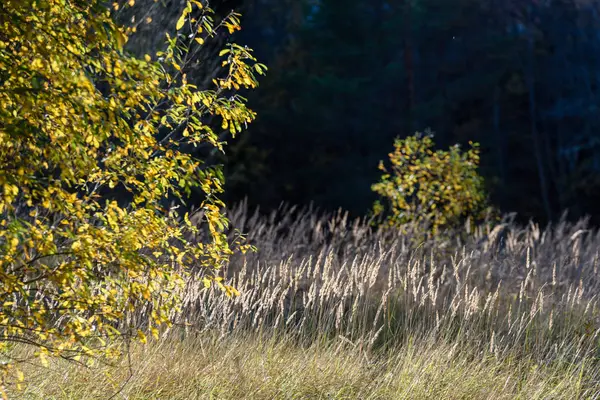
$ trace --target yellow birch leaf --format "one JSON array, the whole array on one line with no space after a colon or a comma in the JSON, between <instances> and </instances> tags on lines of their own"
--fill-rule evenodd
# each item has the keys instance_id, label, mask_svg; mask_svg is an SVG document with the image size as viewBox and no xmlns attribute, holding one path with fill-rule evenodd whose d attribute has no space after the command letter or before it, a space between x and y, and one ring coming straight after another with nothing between
<instances>
[{"instance_id":1,"label":"yellow birch leaf","mask_svg":"<svg viewBox=\"0 0 600 400\"><path fill-rule=\"evenodd\" d=\"M159 337L159 332L157 328L153 327L150 328L153 338L158 339Z\"/></svg>"},{"instance_id":2,"label":"yellow birch leaf","mask_svg":"<svg viewBox=\"0 0 600 400\"><path fill-rule=\"evenodd\" d=\"M145 334L140 330L138 330L137 333L137 335L140 341L144 344L148 343L147 342L147 338Z\"/></svg>"},{"instance_id":3,"label":"yellow birch leaf","mask_svg":"<svg viewBox=\"0 0 600 400\"><path fill-rule=\"evenodd\" d=\"M185 19L187 15L189 12L190 11L186 8L178 20L176 24L176 30L180 30L183 26L185 22Z\"/></svg>"},{"instance_id":4,"label":"yellow birch leaf","mask_svg":"<svg viewBox=\"0 0 600 400\"><path fill-rule=\"evenodd\" d=\"M47 367L48 367L49 364L47 356L44 352L41 352L39 355L40 363L41 361L42 366Z\"/></svg>"}]
</instances>

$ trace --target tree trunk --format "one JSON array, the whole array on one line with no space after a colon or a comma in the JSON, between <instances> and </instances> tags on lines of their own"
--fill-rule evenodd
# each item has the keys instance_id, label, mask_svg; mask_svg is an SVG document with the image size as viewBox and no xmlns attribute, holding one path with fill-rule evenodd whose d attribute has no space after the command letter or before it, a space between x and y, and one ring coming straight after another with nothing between
<instances>
[{"instance_id":1,"label":"tree trunk","mask_svg":"<svg viewBox=\"0 0 600 400\"><path fill-rule=\"evenodd\" d=\"M501 107L500 99L501 91L500 87L497 86L494 91L493 104L493 112L492 119L493 129L496 140L497 164L500 183L500 187L504 187L506 180L506 166L505 161L506 141L500 129Z\"/></svg>"},{"instance_id":2,"label":"tree trunk","mask_svg":"<svg viewBox=\"0 0 600 400\"><path fill-rule=\"evenodd\" d=\"M403 44L404 58L404 62L406 73L406 91L408 98L408 108L407 112L409 120L409 127L410 133L413 133L415 126L414 116L415 104L415 85L414 56L414 52L412 36L412 0L404 0L403 11L402 9L404 20L404 39Z\"/></svg>"},{"instance_id":3,"label":"tree trunk","mask_svg":"<svg viewBox=\"0 0 600 400\"><path fill-rule=\"evenodd\" d=\"M526 81L528 90L530 121L530 129L533 141L534 151L536 160L542 199L544 210L548 221L552 221L552 214L549 196L549 192L543 158L542 144L538 129L536 116L537 112L536 106L534 62L534 46L533 27L529 26L527 32L527 59L525 71Z\"/></svg>"}]
</instances>

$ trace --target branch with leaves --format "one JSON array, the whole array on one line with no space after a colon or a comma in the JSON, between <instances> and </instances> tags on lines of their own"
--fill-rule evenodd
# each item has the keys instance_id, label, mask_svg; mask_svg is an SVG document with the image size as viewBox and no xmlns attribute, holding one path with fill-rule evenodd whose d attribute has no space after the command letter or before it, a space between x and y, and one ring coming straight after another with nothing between
<instances>
[{"instance_id":1,"label":"branch with leaves","mask_svg":"<svg viewBox=\"0 0 600 400\"><path fill-rule=\"evenodd\" d=\"M0 46L0 154L0 367L3 385L23 381L9 353L13 343L25 343L37 348L35 355L43 362L50 356L81 360L89 358L111 359L122 354L122 344L134 337L145 342L147 332L157 337L160 327L169 326L180 304L180 294L190 270L203 270L206 286L215 283L229 295L237 293L216 275L234 251L250 249L241 241L229 243L226 236L227 222L219 195L223 190L222 176L214 169L203 169L203 162L182 150L187 146L209 145L223 152L222 140L205 121L215 117L234 136L256 117L236 90L254 88L267 67L256 62L250 49L230 43L221 53L223 78L214 78L213 88L202 90L187 81L186 68L205 41L219 29L226 28L229 33L239 29L239 16L233 13L215 26L209 6L199 1L188 1L176 29L193 29L193 33L168 36L165 50L138 59L123 49L132 31L116 24L104 1L6 0L0 10L1 39ZM163 207L165 198L185 199L194 187L202 190L206 200L199 206L210 241L198 242L190 239L199 228L173 207ZM127 192L131 201L119 202L101 196L117 187Z\"/></svg>"}]
</instances>

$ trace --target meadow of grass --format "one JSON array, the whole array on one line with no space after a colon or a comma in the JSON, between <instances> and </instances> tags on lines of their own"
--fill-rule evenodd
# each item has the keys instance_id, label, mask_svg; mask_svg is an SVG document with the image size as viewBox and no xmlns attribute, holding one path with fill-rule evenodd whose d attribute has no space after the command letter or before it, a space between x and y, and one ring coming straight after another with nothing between
<instances>
[{"instance_id":1,"label":"meadow of grass","mask_svg":"<svg viewBox=\"0 0 600 400\"><path fill-rule=\"evenodd\" d=\"M19 396L34 399L155 399L236 398L430 399L545 398L584 399L600 397L598 270L600 231L588 227L585 220L572 224L564 221L543 229L534 224L520 226L507 219L489 228L448 232L423 241L409 225L402 231L373 229L366 220L349 220L345 214L321 215L313 211L284 207L268 216L249 212L243 204L229 212L233 226L247 232L250 242L258 247L259 252L234 256L225 273L241 295L228 301L217 289L205 289L198 276L190 278L184 294L184 307L175 326L147 345L135 345L120 365L86 367L54 359L48 367L26 365L27 387Z\"/></svg>"}]
</instances>

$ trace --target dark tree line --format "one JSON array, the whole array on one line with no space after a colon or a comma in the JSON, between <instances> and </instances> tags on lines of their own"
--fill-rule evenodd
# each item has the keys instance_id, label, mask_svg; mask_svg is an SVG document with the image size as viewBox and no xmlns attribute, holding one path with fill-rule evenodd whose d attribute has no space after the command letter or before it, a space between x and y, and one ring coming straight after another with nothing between
<instances>
[{"instance_id":1,"label":"dark tree line","mask_svg":"<svg viewBox=\"0 0 600 400\"><path fill-rule=\"evenodd\" d=\"M248 196L250 203L267 209L278 206L281 200L303 205L312 202L325 209L344 208L360 216L368 210L375 198L369 187L378 179L377 163L391 151L393 139L431 128L440 146L477 141L482 145L482 168L493 203L504 211L517 211L523 219L556 220L566 208L572 218L590 214L600 221L600 2L593 0L224 0L211 2L223 14L234 8L243 13L243 29L235 39L254 48L259 59L271 68L258 91L250 95L250 104L259 116L246 134L233 141L225 165L230 202ZM209 74L199 63L199 77ZM182 1L172 1L167 6L177 8Z\"/></svg>"}]
</instances>

